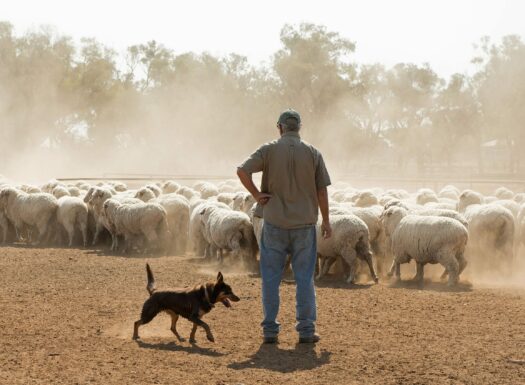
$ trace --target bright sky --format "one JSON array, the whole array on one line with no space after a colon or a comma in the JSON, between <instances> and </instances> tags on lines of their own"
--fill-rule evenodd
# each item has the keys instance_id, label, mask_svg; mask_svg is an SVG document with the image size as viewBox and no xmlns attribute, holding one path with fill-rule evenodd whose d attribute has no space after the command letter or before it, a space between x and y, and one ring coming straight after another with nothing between
<instances>
[{"instance_id":1,"label":"bright sky","mask_svg":"<svg viewBox=\"0 0 525 385\"><path fill-rule=\"evenodd\" d=\"M344 1L326 0L311 1L287 0L252 1L248 0L201 0L181 1L159 0L1 0L0 5L0 20L11 21L19 34L43 24L54 25L59 32L78 38L93 37L122 52L127 46L154 39L179 53L189 51L199 52L206 51L220 55L234 52L247 56L254 65L266 60L280 47L279 32L285 23L311 22L324 25L357 43L355 59L360 62L380 62L388 66L399 62L428 63L443 77L456 72L472 71L470 60L474 54L473 44L486 34L496 39L508 34L518 34L525 37L525 1L515 0L379 0Z\"/></svg>"}]
</instances>

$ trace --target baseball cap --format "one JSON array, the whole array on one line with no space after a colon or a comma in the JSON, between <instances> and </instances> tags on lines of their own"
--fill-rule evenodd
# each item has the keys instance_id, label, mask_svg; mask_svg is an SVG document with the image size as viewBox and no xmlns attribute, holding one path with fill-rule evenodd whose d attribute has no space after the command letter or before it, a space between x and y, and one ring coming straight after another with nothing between
<instances>
[{"instance_id":1,"label":"baseball cap","mask_svg":"<svg viewBox=\"0 0 525 385\"><path fill-rule=\"evenodd\" d=\"M296 111L292 109L288 109L280 114L277 124L285 124L287 119L292 118L296 119L299 122L297 123L301 123L301 121L300 114Z\"/></svg>"}]
</instances>

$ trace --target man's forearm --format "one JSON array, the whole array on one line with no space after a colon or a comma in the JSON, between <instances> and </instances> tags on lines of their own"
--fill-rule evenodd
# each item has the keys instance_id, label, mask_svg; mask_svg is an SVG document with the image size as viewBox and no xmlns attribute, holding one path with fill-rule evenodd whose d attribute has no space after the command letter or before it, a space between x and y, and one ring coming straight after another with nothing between
<instances>
[{"instance_id":1,"label":"man's forearm","mask_svg":"<svg viewBox=\"0 0 525 385\"><path fill-rule=\"evenodd\" d=\"M326 186L325 188L319 189L317 192L319 208L320 209L323 221L328 222L329 222L329 209L328 194Z\"/></svg>"},{"instance_id":2,"label":"man's forearm","mask_svg":"<svg viewBox=\"0 0 525 385\"><path fill-rule=\"evenodd\" d=\"M246 173L245 171L240 168L237 169L237 174L242 185L249 191L252 196L256 197L259 192L258 188L255 185L252 178L251 174Z\"/></svg>"}]
</instances>

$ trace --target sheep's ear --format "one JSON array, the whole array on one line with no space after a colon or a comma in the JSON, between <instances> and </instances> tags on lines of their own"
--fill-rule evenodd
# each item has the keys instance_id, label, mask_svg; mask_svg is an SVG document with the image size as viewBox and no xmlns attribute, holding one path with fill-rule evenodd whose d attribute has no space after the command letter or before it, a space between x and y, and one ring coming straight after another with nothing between
<instances>
[{"instance_id":1,"label":"sheep's ear","mask_svg":"<svg viewBox=\"0 0 525 385\"><path fill-rule=\"evenodd\" d=\"M390 210L388 213L387 211L387 215L389 218L392 214L392 213Z\"/></svg>"},{"instance_id":2,"label":"sheep's ear","mask_svg":"<svg viewBox=\"0 0 525 385\"><path fill-rule=\"evenodd\" d=\"M217 283L223 283L223 276L221 272L219 272L217 276Z\"/></svg>"}]
</instances>

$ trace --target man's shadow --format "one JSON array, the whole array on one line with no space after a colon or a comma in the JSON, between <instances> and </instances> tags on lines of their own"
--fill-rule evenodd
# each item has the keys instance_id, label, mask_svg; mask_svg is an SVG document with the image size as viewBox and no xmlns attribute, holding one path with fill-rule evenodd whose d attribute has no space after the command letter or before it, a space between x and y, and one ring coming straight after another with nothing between
<instances>
[{"instance_id":1,"label":"man's shadow","mask_svg":"<svg viewBox=\"0 0 525 385\"><path fill-rule=\"evenodd\" d=\"M315 349L315 344L297 344L294 349L281 349L277 344L262 344L256 352L246 360L229 364L228 368L236 370L251 369L266 369L272 371L284 373L288 373L296 371L310 370L324 365L329 363L331 352L323 350L318 354Z\"/></svg>"}]
</instances>

